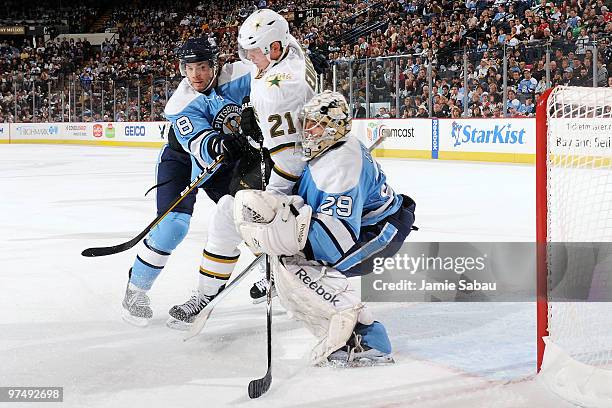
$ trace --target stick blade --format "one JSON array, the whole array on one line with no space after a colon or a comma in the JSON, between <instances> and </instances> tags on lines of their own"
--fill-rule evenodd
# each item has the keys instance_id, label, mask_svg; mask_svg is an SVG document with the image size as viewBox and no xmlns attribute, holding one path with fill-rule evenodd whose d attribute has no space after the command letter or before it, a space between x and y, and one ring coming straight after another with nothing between
<instances>
[{"instance_id":1,"label":"stick blade","mask_svg":"<svg viewBox=\"0 0 612 408\"><path fill-rule=\"evenodd\" d=\"M142 239L143 235L147 234L141 234L129 241L124 243L113 246L105 247L100 247L88 248L82 251L81 255L85 257L92 257L105 256L115 254L126 251L134 246Z\"/></svg>"},{"instance_id":2,"label":"stick blade","mask_svg":"<svg viewBox=\"0 0 612 408\"><path fill-rule=\"evenodd\" d=\"M271 385L272 378L271 373L270 367L266 374L263 378L253 380L249 383L248 390L249 397L252 399L258 398L262 395L267 392Z\"/></svg>"}]
</instances>

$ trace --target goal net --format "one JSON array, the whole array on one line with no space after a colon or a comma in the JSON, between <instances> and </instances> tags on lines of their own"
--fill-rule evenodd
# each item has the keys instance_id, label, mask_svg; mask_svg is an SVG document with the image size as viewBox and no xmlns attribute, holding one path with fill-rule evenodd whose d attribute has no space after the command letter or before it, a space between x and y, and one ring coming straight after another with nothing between
<instances>
[{"instance_id":1,"label":"goal net","mask_svg":"<svg viewBox=\"0 0 612 408\"><path fill-rule=\"evenodd\" d=\"M538 103L537 120L537 209L538 259L538 359L539 379L552 391L577 405L589 407L612 407L612 88L557 87L544 94Z\"/></svg>"}]
</instances>

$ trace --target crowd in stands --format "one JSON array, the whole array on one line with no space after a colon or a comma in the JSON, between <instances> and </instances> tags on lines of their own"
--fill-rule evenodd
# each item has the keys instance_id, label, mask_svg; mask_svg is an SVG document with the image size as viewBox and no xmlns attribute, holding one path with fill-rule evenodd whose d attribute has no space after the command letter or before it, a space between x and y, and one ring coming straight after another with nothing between
<instances>
[{"instance_id":1,"label":"crowd in stands","mask_svg":"<svg viewBox=\"0 0 612 408\"><path fill-rule=\"evenodd\" d=\"M330 2L278 0L203 2L186 1L172 4L160 0L90 5L85 1L73 2L65 0L62 10L47 7L43 14L50 19L63 19L75 22L77 29L86 32L85 26L107 14L103 30L115 32L114 40L93 47L84 33L82 38L63 40L59 37L22 41L0 37L0 122L60 121L163 120L163 106L180 79L174 51L181 41L194 36L206 36L217 45L226 60L236 59L236 35L241 22L258 7L270 7L289 17L293 34L305 48L324 55L336 64L336 88L352 99L356 117L429 117L429 100L431 95L431 115L437 117L496 117L506 112L512 116L532 116L538 95L551 85L612 86L612 46L612 15L604 0L569 0L542 2L531 0L375 0L355 2L344 0ZM10 0L8 19L23 20L34 14ZM507 89L503 89L504 53L507 61ZM325 75L325 88L332 87L331 68ZM294 10L314 10L299 19ZM546 53L548 48L550 60L547 84ZM464 85L465 64L467 68L467 90ZM363 109L370 101L370 113Z\"/></svg>"}]
</instances>

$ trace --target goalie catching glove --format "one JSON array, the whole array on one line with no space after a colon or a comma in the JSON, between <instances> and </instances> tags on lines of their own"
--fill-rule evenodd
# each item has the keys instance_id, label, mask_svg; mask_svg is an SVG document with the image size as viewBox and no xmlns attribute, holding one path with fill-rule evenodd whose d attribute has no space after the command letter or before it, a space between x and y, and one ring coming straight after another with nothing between
<instances>
[{"instance_id":1,"label":"goalie catching glove","mask_svg":"<svg viewBox=\"0 0 612 408\"><path fill-rule=\"evenodd\" d=\"M237 230L251 250L256 253L266 253L270 255L294 255L303 249L307 240L312 212L312 208L304 203L303 199L299 196L286 196L258 190L241 190L236 193L234 205L234 218Z\"/></svg>"}]
</instances>

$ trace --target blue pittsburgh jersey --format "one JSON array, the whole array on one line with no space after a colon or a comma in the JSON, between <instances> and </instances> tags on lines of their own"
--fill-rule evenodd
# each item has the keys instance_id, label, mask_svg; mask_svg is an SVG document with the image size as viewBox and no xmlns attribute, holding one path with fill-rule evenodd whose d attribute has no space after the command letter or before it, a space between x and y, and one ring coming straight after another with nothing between
<instances>
[{"instance_id":1,"label":"blue pittsburgh jersey","mask_svg":"<svg viewBox=\"0 0 612 408\"><path fill-rule=\"evenodd\" d=\"M241 106L243 98L250 94L250 66L240 62L224 65L220 73L217 87L205 94L197 92L191 86L187 78L183 79L165 107L165 116L171 123L178 141L186 152L190 154L192 165L192 181L206 167L215 160L220 151L218 135L236 133L239 129Z\"/></svg>"},{"instance_id":2,"label":"blue pittsburgh jersey","mask_svg":"<svg viewBox=\"0 0 612 408\"><path fill-rule=\"evenodd\" d=\"M402 203L402 196L395 193L386 183L386 177L379 164L374 161L366 147L353 136L349 136L346 142L342 143L309 162L298 182L297 192L313 210L306 252L308 256L322 263L333 266L340 270L350 266L346 258L354 255L356 245L363 244L359 239L362 227L377 224L398 210ZM378 246L384 246L391 240L392 236L380 236Z\"/></svg>"}]
</instances>

